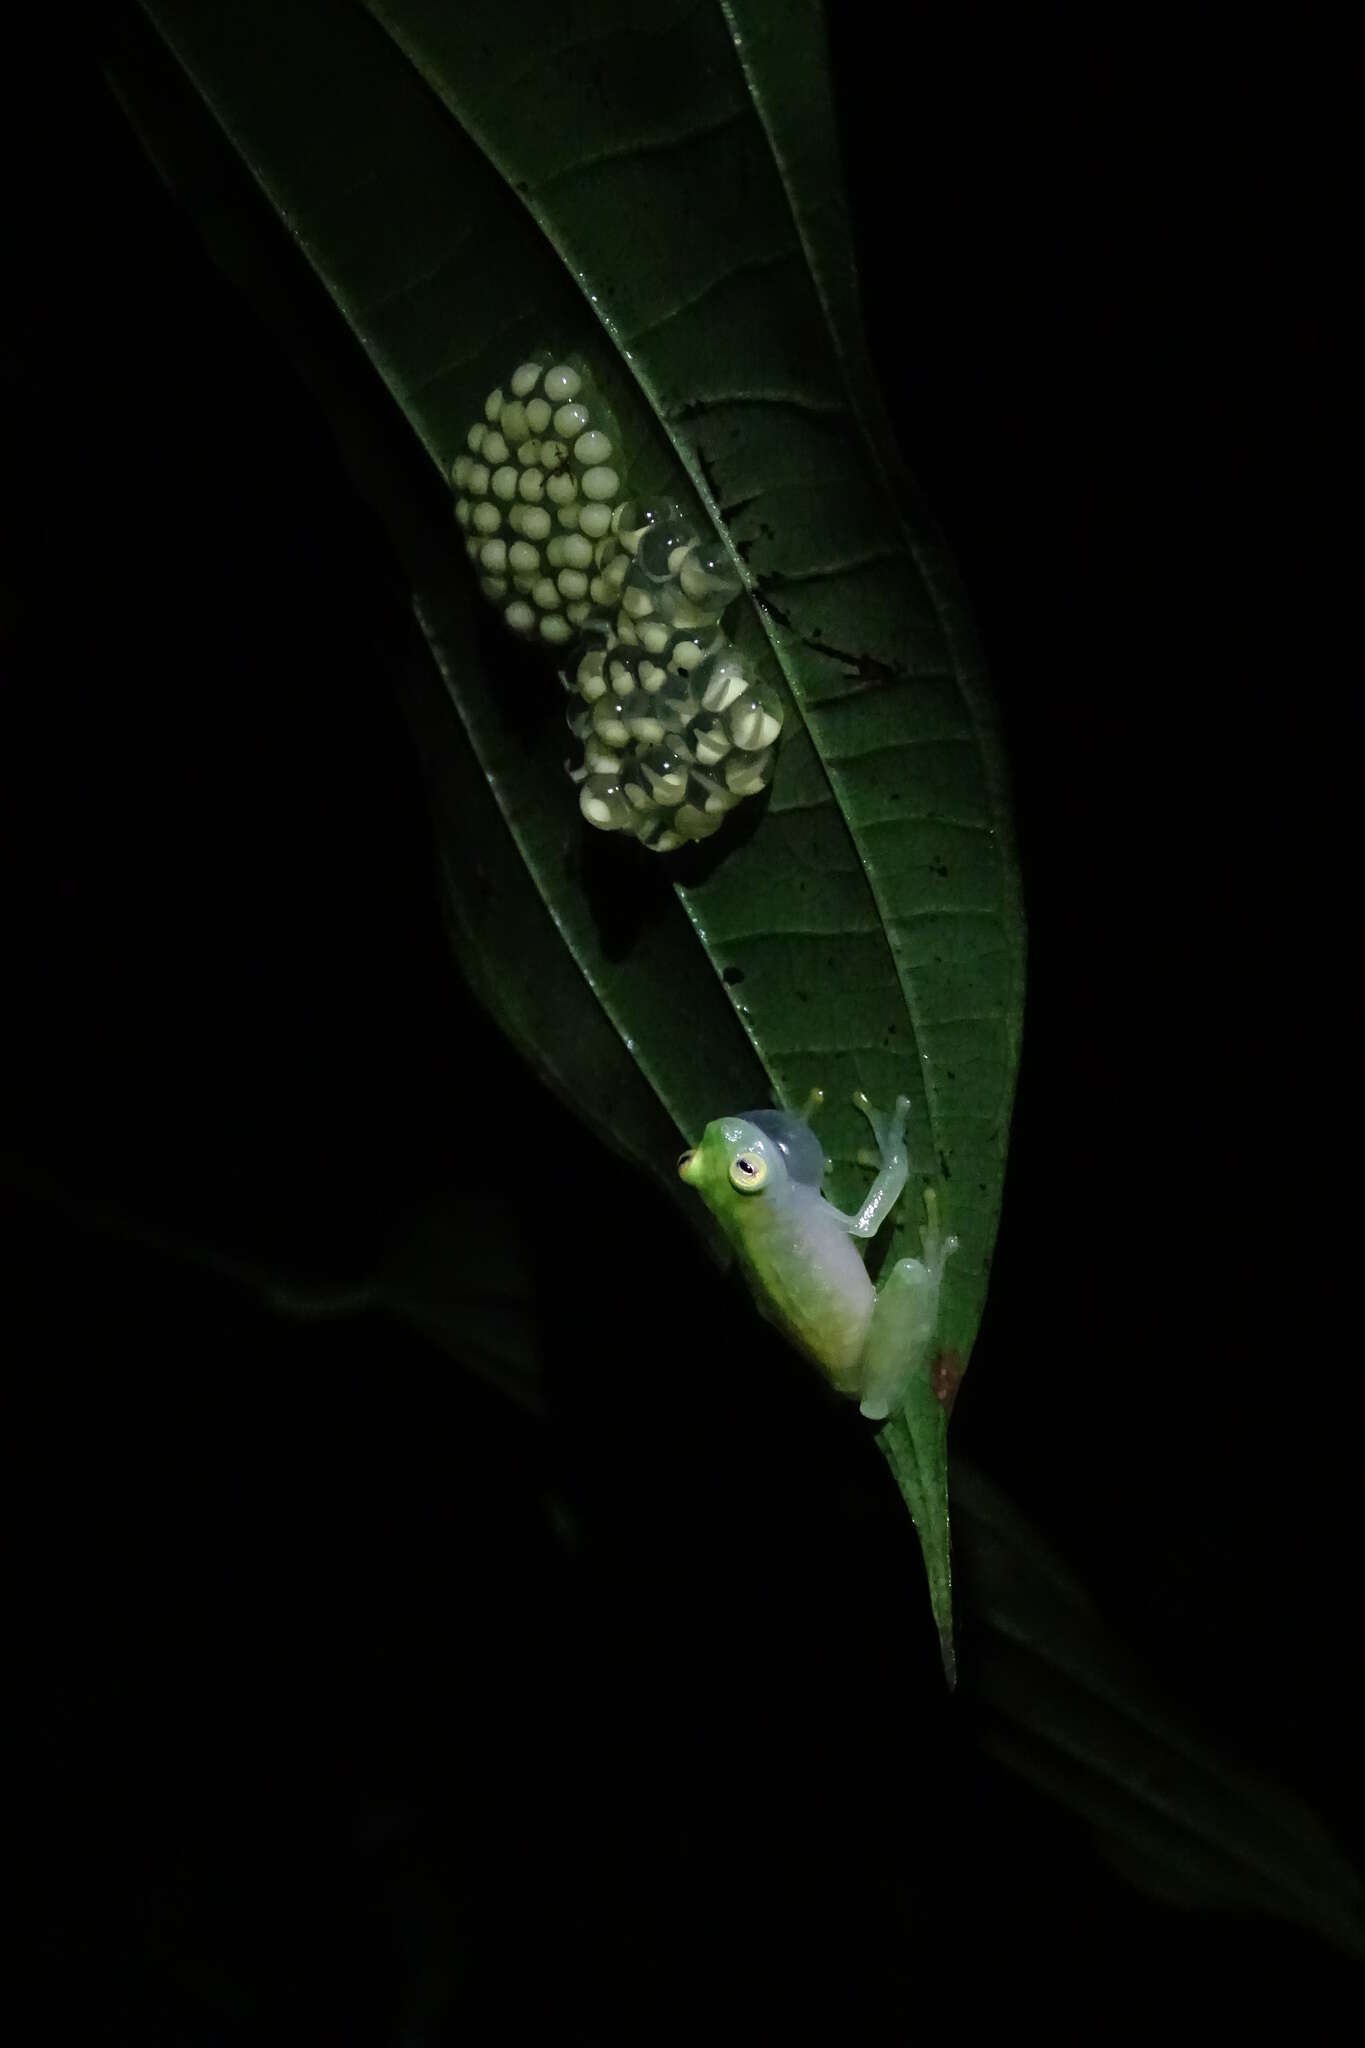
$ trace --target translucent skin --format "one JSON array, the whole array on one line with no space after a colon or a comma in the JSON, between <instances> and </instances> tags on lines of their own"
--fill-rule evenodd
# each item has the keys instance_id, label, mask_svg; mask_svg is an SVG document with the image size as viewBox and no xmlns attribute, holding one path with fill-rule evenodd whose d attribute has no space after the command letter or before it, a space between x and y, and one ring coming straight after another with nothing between
<instances>
[{"instance_id":1,"label":"translucent skin","mask_svg":"<svg viewBox=\"0 0 1365 2048\"><path fill-rule=\"evenodd\" d=\"M774 1111L722 1118L707 1126L700 1145L679 1160L679 1175L698 1190L733 1244L761 1309L843 1394L859 1399L863 1414L881 1420L901 1406L912 1375L930 1364L943 1268L958 1241L938 1236L932 1195L926 1195L925 1259L901 1259L876 1292L852 1239L872 1237L903 1190L909 1171L903 1128L909 1101L901 1097L892 1116L883 1119L862 1096L854 1097L877 1137L881 1167L864 1203L852 1217L836 1209L820 1192L813 1137L803 1121Z\"/></svg>"}]
</instances>

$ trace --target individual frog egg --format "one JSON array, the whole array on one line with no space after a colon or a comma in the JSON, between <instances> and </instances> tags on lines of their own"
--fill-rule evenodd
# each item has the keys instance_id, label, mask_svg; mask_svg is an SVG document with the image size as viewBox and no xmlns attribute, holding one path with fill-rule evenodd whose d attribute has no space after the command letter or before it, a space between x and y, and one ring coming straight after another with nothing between
<instances>
[{"instance_id":1,"label":"individual frog egg","mask_svg":"<svg viewBox=\"0 0 1365 2048\"><path fill-rule=\"evenodd\" d=\"M655 803L664 808L679 804L686 793L688 780L688 762L675 746L659 745L649 748L639 756L639 765Z\"/></svg>"},{"instance_id":2,"label":"individual frog egg","mask_svg":"<svg viewBox=\"0 0 1365 2048\"><path fill-rule=\"evenodd\" d=\"M620 753L610 747L592 730L584 738L584 767L589 775L619 777L624 766Z\"/></svg>"},{"instance_id":3,"label":"individual frog egg","mask_svg":"<svg viewBox=\"0 0 1365 2048\"><path fill-rule=\"evenodd\" d=\"M605 695L608 686L605 669L606 653L602 648L592 648L581 659L575 673L575 684L580 696L590 704Z\"/></svg>"},{"instance_id":4,"label":"individual frog egg","mask_svg":"<svg viewBox=\"0 0 1365 2048\"><path fill-rule=\"evenodd\" d=\"M674 829L682 840L689 841L701 840L710 836L718 830L724 821L723 816L703 809L691 802L679 803L677 810L673 812L671 821Z\"/></svg>"},{"instance_id":5,"label":"individual frog egg","mask_svg":"<svg viewBox=\"0 0 1365 2048\"><path fill-rule=\"evenodd\" d=\"M642 846L653 852L665 853L676 849L684 843L681 837L673 828L671 822L672 813L652 807L647 811L639 811L634 822L634 835Z\"/></svg>"},{"instance_id":6,"label":"individual frog egg","mask_svg":"<svg viewBox=\"0 0 1365 2048\"><path fill-rule=\"evenodd\" d=\"M658 714L658 709L652 697L642 692L625 707L626 723L632 739L637 745L652 746L664 741L669 729Z\"/></svg>"},{"instance_id":7,"label":"individual frog egg","mask_svg":"<svg viewBox=\"0 0 1365 2048\"><path fill-rule=\"evenodd\" d=\"M667 667L677 674L693 673L714 655L726 651L728 644L723 635L712 626L679 633L670 632L667 654Z\"/></svg>"},{"instance_id":8,"label":"individual frog egg","mask_svg":"<svg viewBox=\"0 0 1365 2048\"><path fill-rule=\"evenodd\" d=\"M600 502L582 504L577 514L577 525L581 531L595 541L599 541L610 532L612 515L610 507Z\"/></svg>"},{"instance_id":9,"label":"individual frog egg","mask_svg":"<svg viewBox=\"0 0 1365 2048\"><path fill-rule=\"evenodd\" d=\"M741 583L726 550L717 544L706 546L698 542L677 569L678 581L684 596L694 604L717 618L739 594Z\"/></svg>"},{"instance_id":10,"label":"individual frog egg","mask_svg":"<svg viewBox=\"0 0 1365 2048\"><path fill-rule=\"evenodd\" d=\"M592 709L592 721L594 729L600 739L613 748L624 749L630 744L630 734L626 719L626 708L623 702L609 694L605 694L594 702Z\"/></svg>"},{"instance_id":11,"label":"individual frog egg","mask_svg":"<svg viewBox=\"0 0 1365 2048\"><path fill-rule=\"evenodd\" d=\"M751 688L741 660L732 650L727 649L712 656L693 672L693 688L699 692L703 709L714 714L724 713L737 701L751 694Z\"/></svg>"},{"instance_id":12,"label":"individual frog egg","mask_svg":"<svg viewBox=\"0 0 1365 2048\"><path fill-rule=\"evenodd\" d=\"M541 555L535 545L523 539L517 539L507 546L507 565L512 574L519 578L538 579L542 572Z\"/></svg>"},{"instance_id":13,"label":"individual frog egg","mask_svg":"<svg viewBox=\"0 0 1365 2048\"><path fill-rule=\"evenodd\" d=\"M768 692L762 693L752 687L728 705L725 714L728 729L735 746L747 752L758 753L770 747L781 731L782 717L781 708Z\"/></svg>"},{"instance_id":14,"label":"individual frog egg","mask_svg":"<svg viewBox=\"0 0 1365 2048\"><path fill-rule=\"evenodd\" d=\"M580 403L565 402L555 410L552 417L552 423L555 434L571 446L588 427L590 417L588 408Z\"/></svg>"},{"instance_id":15,"label":"individual frog egg","mask_svg":"<svg viewBox=\"0 0 1365 2048\"><path fill-rule=\"evenodd\" d=\"M602 830L620 830L630 825L632 811L616 775L589 775L582 787L579 800L581 812L590 824Z\"/></svg>"},{"instance_id":16,"label":"individual frog egg","mask_svg":"<svg viewBox=\"0 0 1365 2048\"><path fill-rule=\"evenodd\" d=\"M636 629L639 644L653 655L666 657L674 637L672 626L656 614L637 622Z\"/></svg>"},{"instance_id":17,"label":"individual frog egg","mask_svg":"<svg viewBox=\"0 0 1365 2048\"><path fill-rule=\"evenodd\" d=\"M585 470L608 464L614 454L613 444L609 436L599 428L589 428L579 434L572 444L574 458Z\"/></svg>"},{"instance_id":18,"label":"individual frog egg","mask_svg":"<svg viewBox=\"0 0 1365 2048\"><path fill-rule=\"evenodd\" d=\"M657 813L658 805L638 755L632 755L626 761L620 775L622 793L637 815L637 821L642 815Z\"/></svg>"},{"instance_id":19,"label":"individual frog egg","mask_svg":"<svg viewBox=\"0 0 1365 2048\"><path fill-rule=\"evenodd\" d=\"M622 583L630 565L627 557L620 556L593 575L590 584L590 595L594 603L607 610L618 605Z\"/></svg>"},{"instance_id":20,"label":"individual frog egg","mask_svg":"<svg viewBox=\"0 0 1365 2048\"><path fill-rule=\"evenodd\" d=\"M498 423L500 434L508 446L515 449L531 438L531 430L524 403L518 398L503 404Z\"/></svg>"},{"instance_id":21,"label":"individual frog egg","mask_svg":"<svg viewBox=\"0 0 1365 2048\"><path fill-rule=\"evenodd\" d=\"M631 699L640 687L639 674L639 655L634 651L617 643L608 650L606 662L607 685L621 699Z\"/></svg>"},{"instance_id":22,"label":"individual frog egg","mask_svg":"<svg viewBox=\"0 0 1365 2048\"><path fill-rule=\"evenodd\" d=\"M689 677L666 673L663 683L651 693L653 703L658 707L657 714L669 732L681 734L698 714L699 704Z\"/></svg>"},{"instance_id":23,"label":"individual frog egg","mask_svg":"<svg viewBox=\"0 0 1365 2048\"><path fill-rule=\"evenodd\" d=\"M706 769L715 768L731 750L731 741L722 719L704 713L689 727L689 741L699 766Z\"/></svg>"},{"instance_id":24,"label":"individual frog egg","mask_svg":"<svg viewBox=\"0 0 1365 2048\"><path fill-rule=\"evenodd\" d=\"M691 542L690 532L680 513L674 508L669 508L640 531L635 557L641 575L652 583L661 583L675 579L674 561L686 554Z\"/></svg>"},{"instance_id":25,"label":"individual frog egg","mask_svg":"<svg viewBox=\"0 0 1365 2048\"><path fill-rule=\"evenodd\" d=\"M686 797L687 802L709 815L722 817L743 800L739 793L731 790L722 782L700 770L700 762L689 776Z\"/></svg>"},{"instance_id":26,"label":"individual frog egg","mask_svg":"<svg viewBox=\"0 0 1365 2048\"><path fill-rule=\"evenodd\" d=\"M656 523L669 517L674 509L665 501L626 501L616 507L610 519L611 529L629 556L634 557L644 536Z\"/></svg>"},{"instance_id":27,"label":"individual frog egg","mask_svg":"<svg viewBox=\"0 0 1365 2048\"><path fill-rule=\"evenodd\" d=\"M579 372L572 365L562 364L552 365L545 371L543 385L546 398L553 404L560 404L575 399L582 387L583 380Z\"/></svg>"},{"instance_id":28,"label":"individual frog egg","mask_svg":"<svg viewBox=\"0 0 1365 2048\"><path fill-rule=\"evenodd\" d=\"M610 464L592 465L582 472L579 481L581 494L586 500L605 504L616 499L620 489L620 475Z\"/></svg>"},{"instance_id":29,"label":"individual frog egg","mask_svg":"<svg viewBox=\"0 0 1365 2048\"><path fill-rule=\"evenodd\" d=\"M656 608L659 614L676 631L695 631L716 623L719 614L692 603L682 592L676 580L659 585L656 592Z\"/></svg>"},{"instance_id":30,"label":"individual frog egg","mask_svg":"<svg viewBox=\"0 0 1365 2048\"><path fill-rule=\"evenodd\" d=\"M737 750L728 756L717 772L729 790L742 798L759 794L771 779L774 760L774 753L770 749L760 753L752 754Z\"/></svg>"}]
</instances>

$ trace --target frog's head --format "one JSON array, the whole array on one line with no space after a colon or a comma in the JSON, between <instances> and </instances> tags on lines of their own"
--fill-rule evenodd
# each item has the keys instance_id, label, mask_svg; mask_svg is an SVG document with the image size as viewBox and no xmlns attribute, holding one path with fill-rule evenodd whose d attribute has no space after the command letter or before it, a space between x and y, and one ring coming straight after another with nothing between
<instances>
[{"instance_id":1,"label":"frog's head","mask_svg":"<svg viewBox=\"0 0 1365 2048\"><path fill-rule=\"evenodd\" d=\"M706 1127L700 1144L682 1155L677 1165L680 1176L700 1193L711 1209L721 1214L738 1199L778 1195L792 1182L818 1186L823 1170L823 1154L806 1121L780 1111L757 1111L715 1120Z\"/></svg>"}]
</instances>

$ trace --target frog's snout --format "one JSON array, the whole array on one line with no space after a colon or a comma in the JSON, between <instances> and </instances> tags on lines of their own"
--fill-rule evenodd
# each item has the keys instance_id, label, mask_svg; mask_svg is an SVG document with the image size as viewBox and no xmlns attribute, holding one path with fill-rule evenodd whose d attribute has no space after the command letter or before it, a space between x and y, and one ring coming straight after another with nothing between
<instances>
[{"instance_id":1,"label":"frog's snout","mask_svg":"<svg viewBox=\"0 0 1365 2048\"><path fill-rule=\"evenodd\" d=\"M680 1176L684 1181L691 1182L695 1177L696 1148L690 1148L681 1154L677 1162L677 1170Z\"/></svg>"}]
</instances>

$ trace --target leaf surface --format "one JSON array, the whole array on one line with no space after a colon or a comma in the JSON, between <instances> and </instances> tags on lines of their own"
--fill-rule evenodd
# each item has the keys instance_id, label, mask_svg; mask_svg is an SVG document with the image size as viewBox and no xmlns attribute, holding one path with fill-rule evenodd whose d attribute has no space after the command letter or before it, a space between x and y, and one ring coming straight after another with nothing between
<instances>
[{"instance_id":1,"label":"leaf surface","mask_svg":"<svg viewBox=\"0 0 1365 2048\"><path fill-rule=\"evenodd\" d=\"M359 342L443 484L488 391L537 348L586 356L619 422L632 490L673 495L729 548L745 587L726 624L747 663L783 697L787 719L772 797L697 855L651 861L584 831L565 780L555 683L470 612L469 577L454 529L408 553L414 606L497 819L479 823L516 915L475 915L466 834L443 833L455 928L483 994L554 1086L660 1177L672 1174L654 1111L613 1069L612 1032L663 1114L689 1142L714 1115L826 1090L831 1197L852 1207L867 1183L852 1095L909 1096L911 1157L961 1244L945 1279L941 1342L965 1364L980 1318L999 1205L1021 1022L1023 929L997 733L978 654L951 577L917 514L865 370L815 9L796 8L778 36L765 9L665 2L645 17L613 0L575 11L392 0L350 13L322 0L244 0L229 10L145 0L145 14ZM535 984L553 930L591 996L594 1025L551 1044ZM907 1197L875 1252L875 1266L919 1249L920 1204Z\"/></svg>"}]
</instances>

